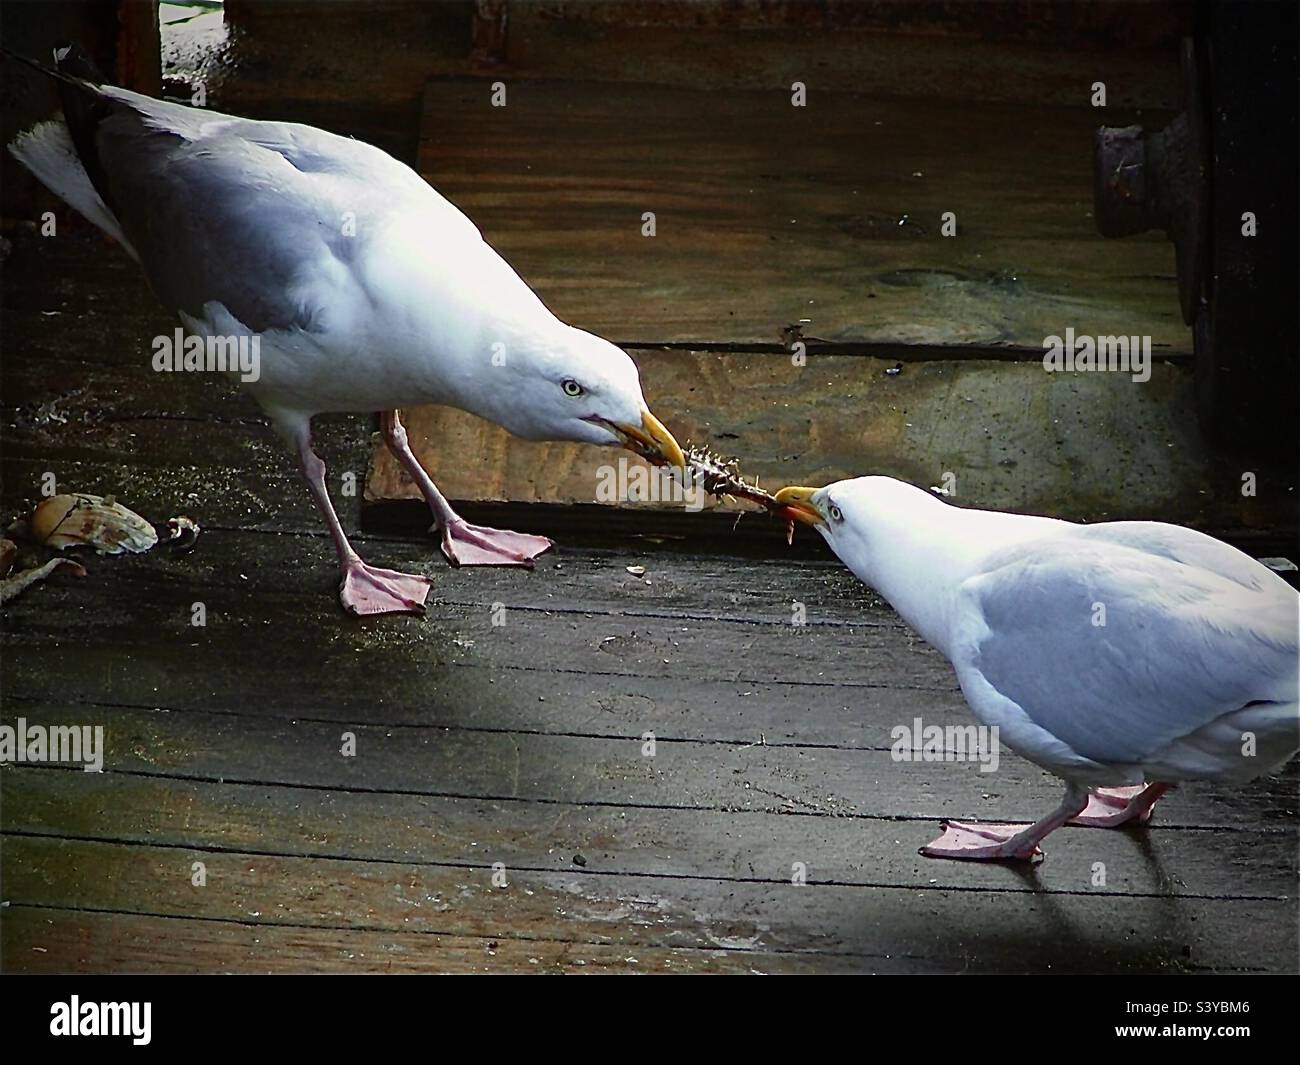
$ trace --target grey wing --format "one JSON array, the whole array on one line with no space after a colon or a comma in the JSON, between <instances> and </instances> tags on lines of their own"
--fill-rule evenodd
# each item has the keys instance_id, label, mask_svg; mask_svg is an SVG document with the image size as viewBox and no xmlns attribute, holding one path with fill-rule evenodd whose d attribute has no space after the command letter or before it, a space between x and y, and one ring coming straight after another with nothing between
<instances>
[{"instance_id":1,"label":"grey wing","mask_svg":"<svg viewBox=\"0 0 1300 1065\"><path fill-rule=\"evenodd\" d=\"M386 169L411 172L375 148L306 127L234 119L105 87L103 93L115 106L95 129L98 160L109 190L106 199L137 251L154 289L165 303L201 320L207 303L216 301L252 331L294 328L314 330L329 303L330 281L351 267L372 227L364 217L349 230L346 216L390 209L382 194Z\"/></svg>"},{"instance_id":2,"label":"grey wing","mask_svg":"<svg viewBox=\"0 0 1300 1065\"><path fill-rule=\"evenodd\" d=\"M1259 562L1227 544L1203 533L1177 525L1146 521L1127 521L1078 526L1077 535L1084 539L1120 544L1150 554L1214 573L1252 589L1271 587L1279 591L1290 586L1281 578Z\"/></svg>"},{"instance_id":3,"label":"grey wing","mask_svg":"<svg viewBox=\"0 0 1300 1065\"><path fill-rule=\"evenodd\" d=\"M975 669L999 694L1015 703L1036 724L1086 759L1105 764L1135 764L1224 716L1252 703L1294 704L1297 696L1297 621L1300 616L1300 596L1284 584L1256 591L1219 575L1122 546L1071 538L1023 545L966 582L959 593L962 614L970 618L958 669Z\"/></svg>"}]
</instances>

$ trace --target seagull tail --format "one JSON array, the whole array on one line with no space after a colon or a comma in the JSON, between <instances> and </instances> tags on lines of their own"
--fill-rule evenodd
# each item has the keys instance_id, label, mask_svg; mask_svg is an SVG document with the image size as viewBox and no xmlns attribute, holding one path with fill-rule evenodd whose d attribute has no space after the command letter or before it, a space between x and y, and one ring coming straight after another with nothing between
<instances>
[{"instance_id":1,"label":"seagull tail","mask_svg":"<svg viewBox=\"0 0 1300 1065\"><path fill-rule=\"evenodd\" d=\"M58 48L55 53L58 69L51 68L0 45L0 52L58 81L66 121L53 120L42 123L15 138L8 146L9 152L45 186L122 245L134 258L138 258L115 215L106 202L106 182L99 167L98 153L94 144L94 127L108 112L109 106L96 91L103 79L89 60L75 47Z\"/></svg>"}]
</instances>

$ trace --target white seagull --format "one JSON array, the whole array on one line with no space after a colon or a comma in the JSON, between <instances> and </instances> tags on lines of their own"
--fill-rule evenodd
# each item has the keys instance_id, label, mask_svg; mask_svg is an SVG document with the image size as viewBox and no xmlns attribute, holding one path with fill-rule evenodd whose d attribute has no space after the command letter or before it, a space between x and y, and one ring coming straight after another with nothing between
<instances>
[{"instance_id":1,"label":"white seagull","mask_svg":"<svg viewBox=\"0 0 1300 1065\"><path fill-rule=\"evenodd\" d=\"M358 615L423 608L429 579L369 566L352 550L329 498L323 463L311 448L311 418L325 412L379 411L384 438L431 506L447 558L461 565L525 565L553 545L548 538L471 526L455 513L410 450L397 410L410 404L445 404L488 418L521 437L625 446L656 463L685 464L680 446L646 406L636 367L624 350L557 319L463 214L410 168L373 146L300 124L254 121L155 99L105 84L75 49L56 51L57 72L23 60L59 80L64 120L43 123L14 140L9 149L43 184L116 240L140 263L156 293L194 335L205 338L260 338L260 377L245 384L295 453L339 554L342 605Z\"/></svg>"},{"instance_id":2,"label":"white seagull","mask_svg":"<svg viewBox=\"0 0 1300 1065\"><path fill-rule=\"evenodd\" d=\"M1034 859L1042 838L1067 822L1105 828L1148 817L1156 800L1177 782L1198 779L1244 782L1278 768L1300 749L1300 708L1298 701L1300 595L1267 567L1220 541L1183 527L1143 520L1092 524L955 507L916 487L887 477L848 479L817 489L791 485L775 494L788 517L813 526L858 578L881 593L909 625L950 660L972 711L1015 751L1066 781L1066 796L1058 809L1032 826L946 822L943 835L920 851L931 858Z\"/></svg>"}]
</instances>

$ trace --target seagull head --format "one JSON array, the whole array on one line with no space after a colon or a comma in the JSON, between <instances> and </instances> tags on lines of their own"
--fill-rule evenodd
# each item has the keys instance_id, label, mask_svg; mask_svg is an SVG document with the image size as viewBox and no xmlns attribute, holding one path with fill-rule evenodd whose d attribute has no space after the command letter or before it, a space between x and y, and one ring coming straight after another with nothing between
<instances>
[{"instance_id":1,"label":"seagull head","mask_svg":"<svg viewBox=\"0 0 1300 1065\"><path fill-rule=\"evenodd\" d=\"M774 513L790 522L798 522L812 527L820 533L837 557L862 581L876 587L873 544L873 512L877 506L874 499L873 485L890 480L882 477L861 477L832 483L823 487L789 486L776 491L774 498L780 508Z\"/></svg>"},{"instance_id":2,"label":"seagull head","mask_svg":"<svg viewBox=\"0 0 1300 1065\"><path fill-rule=\"evenodd\" d=\"M823 487L789 486L776 491L774 498L779 507L775 512L780 517L816 528L836 554L860 579L873 584L872 573L890 530L899 525L919 527L930 520L933 505L945 505L928 493L908 483L884 476L865 476L834 482Z\"/></svg>"},{"instance_id":3,"label":"seagull head","mask_svg":"<svg viewBox=\"0 0 1300 1065\"><path fill-rule=\"evenodd\" d=\"M834 482L823 487L789 486L776 491L774 499L781 508L776 513L787 520L811 526L819 532L839 557L862 578L869 552L868 537L873 524L873 516L882 503L881 497L892 492L892 486L901 484L886 477L861 477Z\"/></svg>"},{"instance_id":4,"label":"seagull head","mask_svg":"<svg viewBox=\"0 0 1300 1065\"><path fill-rule=\"evenodd\" d=\"M607 340L575 328L567 327L557 338L516 358L508 358L504 365L513 378L511 392L521 401L498 405L492 416L517 436L537 440L569 440L594 444L624 446L657 465L685 466L685 457L675 438L650 411L643 395L637 368L627 353Z\"/></svg>"},{"instance_id":5,"label":"seagull head","mask_svg":"<svg viewBox=\"0 0 1300 1065\"><path fill-rule=\"evenodd\" d=\"M787 486L776 492L774 499L783 508L777 512L780 517L808 525L820 532L829 542L834 528L842 526L845 520L845 511L838 501L832 501L830 494L839 490L846 490L855 482L841 481L820 488L801 486Z\"/></svg>"}]
</instances>

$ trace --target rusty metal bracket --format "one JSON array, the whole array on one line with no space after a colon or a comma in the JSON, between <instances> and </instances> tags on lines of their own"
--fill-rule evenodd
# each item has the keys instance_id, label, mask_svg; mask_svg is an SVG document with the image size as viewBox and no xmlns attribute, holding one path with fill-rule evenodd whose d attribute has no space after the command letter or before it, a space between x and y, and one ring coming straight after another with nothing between
<instances>
[{"instance_id":1,"label":"rusty metal bracket","mask_svg":"<svg viewBox=\"0 0 1300 1065\"><path fill-rule=\"evenodd\" d=\"M475 67L496 67L505 63L508 31L508 0L476 0L473 16L471 62Z\"/></svg>"},{"instance_id":2,"label":"rusty metal bracket","mask_svg":"<svg viewBox=\"0 0 1300 1065\"><path fill-rule=\"evenodd\" d=\"M1183 40L1183 110L1166 128L1152 133L1139 126L1098 128L1094 140L1094 204L1097 229L1105 237L1122 237L1154 229L1164 230L1175 246L1181 310L1184 321L1191 325L1202 300L1208 265L1209 154L1205 112L1194 43L1190 37Z\"/></svg>"}]
</instances>

